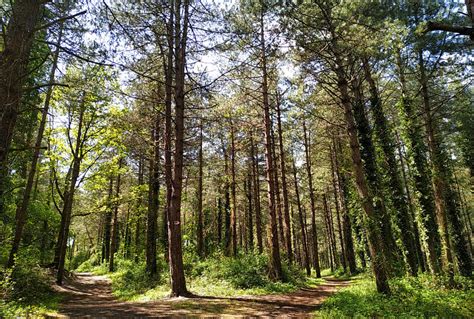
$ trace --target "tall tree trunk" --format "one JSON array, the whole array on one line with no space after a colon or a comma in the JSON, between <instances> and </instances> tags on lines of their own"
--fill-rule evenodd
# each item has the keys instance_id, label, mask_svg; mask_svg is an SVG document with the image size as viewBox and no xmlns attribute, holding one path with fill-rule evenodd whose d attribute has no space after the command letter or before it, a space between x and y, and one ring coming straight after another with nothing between
<instances>
[{"instance_id":1,"label":"tall tree trunk","mask_svg":"<svg viewBox=\"0 0 474 319\"><path fill-rule=\"evenodd\" d=\"M0 54L0 216L3 220L4 210L4 192L6 180L8 175L7 158L12 139L14 129L16 124L23 92L23 86L28 76L28 66L30 53L34 38L36 25L39 21L45 2L34 0L18 0L12 3L12 15L4 32L4 39L3 50Z\"/></svg>"},{"instance_id":2,"label":"tall tree trunk","mask_svg":"<svg viewBox=\"0 0 474 319\"><path fill-rule=\"evenodd\" d=\"M402 178L404 186L405 192L409 206L408 207L411 215L411 219L413 223L414 235L416 251L417 255L418 263L422 272L425 272L427 267L426 262L425 256L422 250L421 246L421 242L419 230L415 215L415 210L411 194L409 185L408 184L408 180L405 171L405 167L404 154L402 151L401 143L403 143L399 137L398 133L396 133L397 150L400 161L400 165L402 174Z\"/></svg>"},{"instance_id":3,"label":"tall tree trunk","mask_svg":"<svg viewBox=\"0 0 474 319\"><path fill-rule=\"evenodd\" d=\"M228 152L227 148L223 142L224 166L225 179L224 186L224 222L225 226L224 243L224 250L226 255L230 255L231 249L231 219L230 196L230 190L228 157Z\"/></svg>"},{"instance_id":4,"label":"tall tree trunk","mask_svg":"<svg viewBox=\"0 0 474 319\"><path fill-rule=\"evenodd\" d=\"M151 131L151 137L153 142L152 147L152 151L150 155L149 184L149 193L147 219L146 244L146 270L149 276L155 276L157 273L157 261L156 257L157 249L157 221L159 206L160 183L159 179L160 175L160 130L161 114L157 113L155 116L155 120L153 124L153 128Z\"/></svg>"},{"instance_id":5,"label":"tall tree trunk","mask_svg":"<svg viewBox=\"0 0 474 319\"><path fill-rule=\"evenodd\" d=\"M316 213L315 201L311 168L311 163L310 146L309 137L307 133L306 124L307 123L303 122L304 138L304 142L306 162L306 167L308 178L308 185L310 197L311 213L311 220L312 242L312 246L313 250L312 254L313 258L313 268L315 269L317 278L321 278L321 274L319 260L319 253L317 233L315 217Z\"/></svg>"},{"instance_id":6,"label":"tall tree trunk","mask_svg":"<svg viewBox=\"0 0 474 319\"><path fill-rule=\"evenodd\" d=\"M404 128L407 134L409 143L409 149L415 165L414 170L414 183L418 194L418 198L421 208L421 214L428 248L429 262L430 269L434 273L440 273L440 266L439 262L441 254L440 248L441 244L438 229L435 218L435 208L430 175L428 168L428 162L426 156L426 150L420 130L418 129L419 125L411 100L408 95L406 85L405 74L400 52L397 52L397 63L402 94L401 103L403 116Z\"/></svg>"},{"instance_id":7,"label":"tall tree trunk","mask_svg":"<svg viewBox=\"0 0 474 319\"><path fill-rule=\"evenodd\" d=\"M267 60L267 50L265 42L264 19L264 13L263 8L261 8L260 17L261 66L262 76L262 91L264 115L264 121L265 131L264 129L265 143L266 174L268 189L268 211L270 215L271 243L271 277L276 280L283 278L283 273L280 256L276 210L274 174L274 160L272 154L271 130L272 124L270 114L270 109L268 87Z\"/></svg>"},{"instance_id":8,"label":"tall tree trunk","mask_svg":"<svg viewBox=\"0 0 474 319\"><path fill-rule=\"evenodd\" d=\"M112 272L114 271L114 256L118 249L119 230L118 217L119 200L120 192L121 180L121 176L120 171L117 176L115 194L113 202L113 222L112 235L109 266L109 271ZM123 159L120 157L118 169L121 169Z\"/></svg>"},{"instance_id":9,"label":"tall tree trunk","mask_svg":"<svg viewBox=\"0 0 474 319\"><path fill-rule=\"evenodd\" d=\"M348 87L348 83L344 71L343 63L338 53L337 43L335 31L331 28L332 46L336 53L335 58L336 69L335 70L338 82L338 87L341 98L341 103L344 109L344 113L350 145L354 178L355 178L356 186L367 221L367 226L369 243L369 247L372 259L372 266L376 281L377 290L382 293L389 294L390 292L387 275L386 262L383 249L383 240L380 227L379 226L383 213L373 207L374 197L369 188L361 156L361 147L358 140L356 123L355 122Z\"/></svg>"},{"instance_id":10,"label":"tall tree trunk","mask_svg":"<svg viewBox=\"0 0 474 319\"><path fill-rule=\"evenodd\" d=\"M199 165L198 174L197 201L197 212L198 216L197 221L197 251L198 255L202 258L204 257L204 240L203 227L204 229L203 220L203 176L203 127L202 120L201 118L200 129L199 147L198 160Z\"/></svg>"},{"instance_id":11,"label":"tall tree trunk","mask_svg":"<svg viewBox=\"0 0 474 319\"><path fill-rule=\"evenodd\" d=\"M368 186L374 197L374 208L380 215L381 228L383 240L383 246L388 268L392 271L395 270L392 266L399 258L398 249L393 234L391 220L385 205L382 200L383 196L382 189L383 189L382 178L380 174L377 170L376 155L376 151L372 136L372 130L364 106L364 98L362 92L361 81L359 80L354 82L353 93L354 91L354 100L352 104L353 113L357 130L358 138L361 148L360 150Z\"/></svg>"},{"instance_id":12,"label":"tall tree trunk","mask_svg":"<svg viewBox=\"0 0 474 319\"><path fill-rule=\"evenodd\" d=\"M166 195L166 203L163 216L163 242L165 259L169 262L169 250L168 235L169 224L168 226L169 209L171 205L171 199L173 188L172 163L172 110L173 88L173 67L175 51L174 48L174 37L175 27L174 22L174 0L170 0L169 5L170 9L169 14L169 20L166 28L167 30L167 50L166 59L163 64L165 69L165 111L164 144L164 148Z\"/></svg>"},{"instance_id":13,"label":"tall tree trunk","mask_svg":"<svg viewBox=\"0 0 474 319\"><path fill-rule=\"evenodd\" d=\"M277 160L278 158L276 154L275 134L273 128L271 129L272 145L272 155L274 160L275 166L274 173L275 189L276 209L277 211L278 225L280 244L286 248L285 244L284 230L282 210L282 206L280 194L280 186L279 181Z\"/></svg>"},{"instance_id":14,"label":"tall tree trunk","mask_svg":"<svg viewBox=\"0 0 474 319\"><path fill-rule=\"evenodd\" d=\"M291 230L289 204L287 184L286 175L286 165L284 148L283 141L283 133L281 119L281 115L280 98L278 94L277 95L278 100L276 105L277 117L277 124L279 144L280 158L281 181L283 205L284 213L285 229L286 248L289 262L292 263L293 252L292 251Z\"/></svg>"},{"instance_id":15,"label":"tall tree trunk","mask_svg":"<svg viewBox=\"0 0 474 319\"><path fill-rule=\"evenodd\" d=\"M310 276L311 272L310 265L309 251L307 241L306 229L304 220L300 196L299 192L299 188L296 169L295 160L293 156L293 172L295 187L295 193L298 209L298 213L301 230L301 237L304 255L304 268L305 266L307 276Z\"/></svg>"},{"instance_id":16,"label":"tall tree trunk","mask_svg":"<svg viewBox=\"0 0 474 319\"><path fill-rule=\"evenodd\" d=\"M111 233L113 209L112 205L113 189L113 178L111 175L109 183L109 187L107 199L107 209L104 220L104 236L102 262L109 262L110 258Z\"/></svg>"},{"instance_id":17,"label":"tall tree trunk","mask_svg":"<svg viewBox=\"0 0 474 319\"><path fill-rule=\"evenodd\" d=\"M237 214L238 214L237 210L236 187L236 173L235 160L236 156L235 145L235 132L234 123L231 121L230 125L231 127L230 137L231 141L231 195L232 199L231 218L231 245L232 255L235 257L237 254Z\"/></svg>"},{"instance_id":18,"label":"tall tree trunk","mask_svg":"<svg viewBox=\"0 0 474 319\"><path fill-rule=\"evenodd\" d=\"M347 256L345 252L345 247L343 237L343 233L340 214L340 198L338 195L339 191L338 188L338 184L335 161L336 153L334 147L334 143L330 148L330 153L329 151L331 166L332 184L332 188L334 199L335 206L336 210L337 225L339 238L341 249L341 261L344 271L346 271L347 265Z\"/></svg>"},{"instance_id":19,"label":"tall tree trunk","mask_svg":"<svg viewBox=\"0 0 474 319\"><path fill-rule=\"evenodd\" d=\"M386 117L383 110L377 87L373 78L368 59L364 57L363 63L366 79L369 83L370 95L370 102L371 108L374 118L374 124L375 132L379 140L380 146L383 152L388 176L388 188L390 192L392 203L396 213L396 218L397 224L401 232L401 237L408 265L412 275L416 275L418 270L419 265L416 256L416 250L413 225L409 212L407 199L404 195L396 158L395 155L395 141L391 135L391 131L388 125Z\"/></svg>"},{"instance_id":20,"label":"tall tree trunk","mask_svg":"<svg viewBox=\"0 0 474 319\"><path fill-rule=\"evenodd\" d=\"M140 208L142 204L143 200L142 196L140 195L139 194L137 201L137 214L138 212L135 228L135 242L134 247L135 245L134 251L135 257L134 255L135 262L138 262L141 249L140 241L141 235L140 237L141 221L142 217ZM138 179L137 183L139 187L143 185L144 177L144 161L142 156L139 157L138 170Z\"/></svg>"},{"instance_id":21,"label":"tall tree trunk","mask_svg":"<svg viewBox=\"0 0 474 319\"><path fill-rule=\"evenodd\" d=\"M254 189L253 189L255 208L255 214L256 232L258 252L261 254L263 251L262 226L261 216L260 193L260 183L259 181L260 177L258 160L258 156L253 138L253 135L251 135L251 152L253 176L253 183Z\"/></svg>"},{"instance_id":22,"label":"tall tree trunk","mask_svg":"<svg viewBox=\"0 0 474 319\"><path fill-rule=\"evenodd\" d=\"M248 236L248 246L251 252L254 248L254 243L253 210L253 204L252 200L253 196L252 191L252 176L250 171L245 182L246 188L246 193L248 204L247 224ZM252 168L252 162L249 163L250 169Z\"/></svg>"},{"instance_id":23,"label":"tall tree trunk","mask_svg":"<svg viewBox=\"0 0 474 319\"><path fill-rule=\"evenodd\" d=\"M63 31L63 25L61 22L57 42L57 47L53 55L53 59L49 79L49 86L46 95L42 112L41 113L41 119L36 138L30 170L28 176L27 182L24 189L21 204L17 206L15 221L16 219L14 236L7 265L10 269L14 264L14 259L19 247L22 238L24 226L25 226L28 216L28 206L30 201L31 193L35 178L40 155L40 151L49 110L50 102L53 90L53 87L59 54L59 47L61 43ZM1 182L1 174L0 176L0 184ZM0 187L0 193L2 188Z\"/></svg>"},{"instance_id":24,"label":"tall tree trunk","mask_svg":"<svg viewBox=\"0 0 474 319\"><path fill-rule=\"evenodd\" d=\"M65 192L62 212L61 217L63 219L58 242L59 252L58 257L58 268L56 281L58 285L62 285L64 275L66 252L72 213L72 207L74 199L74 194L76 189L76 185L80 172L80 168L82 160L81 147L83 145L85 137L82 132L84 119L86 93L82 92L82 101L80 107L78 124L78 128L73 156L73 162L70 180L66 183L67 187Z\"/></svg>"},{"instance_id":25,"label":"tall tree trunk","mask_svg":"<svg viewBox=\"0 0 474 319\"><path fill-rule=\"evenodd\" d=\"M426 75L425 64L422 49L418 53L420 76L421 91L423 99L423 108L428 141L428 147L430 152L433 169L433 180L437 218L440 232L443 251L442 255L444 267L450 277L454 277L454 263L450 239L450 234L453 242L456 257L460 273L465 276L472 276L472 261L468 251L467 244L463 233L460 218L459 206L456 202L456 196L450 181L452 178L450 168L446 163L448 160L446 155L441 148L441 138L437 132L436 122L433 118L428 87L428 79ZM451 226L449 230L448 220Z\"/></svg>"},{"instance_id":26,"label":"tall tree trunk","mask_svg":"<svg viewBox=\"0 0 474 319\"><path fill-rule=\"evenodd\" d=\"M184 136L185 84L186 50L188 23L189 25L189 0L184 0L183 4L180 0L176 0L175 3L176 26L175 31L175 52L176 56L175 71L175 112L176 116L175 121L175 148L171 200L169 210L168 222L169 254L170 277L171 281L172 296L181 296L187 294L183 265L182 251L181 218L181 204L183 169ZM184 15L181 20L181 9L183 9Z\"/></svg>"},{"instance_id":27,"label":"tall tree trunk","mask_svg":"<svg viewBox=\"0 0 474 319\"><path fill-rule=\"evenodd\" d=\"M220 195L217 200L217 239L219 246L221 246L222 240L222 201Z\"/></svg>"},{"instance_id":28,"label":"tall tree trunk","mask_svg":"<svg viewBox=\"0 0 474 319\"><path fill-rule=\"evenodd\" d=\"M336 254L337 254L336 248L334 240L335 238L333 235L333 229L331 219L331 211L329 205L328 207L328 202L327 197L325 193L322 194L323 208L324 212L327 236L327 241L328 247L330 254L330 259L331 271L334 272L334 271L337 266Z\"/></svg>"},{"instance_id":29,"label":"tall tree trunk","mask_svg":"<svg viewBox=\"0 0 474 319\"><path fill-rule=\"evenodd\" d=\"M354 245L352 235L352 226L351 220L349 215L348 182L347 172L341 172L340 165L338 159L340 157L344 160L343 156L342 147L339 138L337 140L333 137L332 144L333 142L333 149L335 150L334 159L335 170L337 178L338 184L339 195L341 204L343 225L344 240L345 252L346 256L345 258L347 261L351 275L357 273Z\"/></svg>"}]
</instances>

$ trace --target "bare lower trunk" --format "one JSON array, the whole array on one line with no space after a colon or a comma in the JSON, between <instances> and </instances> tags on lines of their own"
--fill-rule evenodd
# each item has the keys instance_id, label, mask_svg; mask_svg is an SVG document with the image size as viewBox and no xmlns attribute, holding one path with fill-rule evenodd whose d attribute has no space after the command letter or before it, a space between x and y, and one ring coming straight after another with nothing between
<instances>
[{"instance_id":1,"label":"bare lower trunk","mask_svg":"<svg viewBox=\"0 0 474 319\"><path fill-rule=\"evenodd\" d=\"M202 258L204 257L204 238L203 227L204 229L203 220L203 210L202 212L203 204L203 145L203 132L202 121L200 124L200 132L198 160L199 164L197 198L197 215L198 213L197 222L197 251L198 255Z\"/></svg>"},{"instance_id":2,"label":"bare lower trunk","mask_svg":"<svg viewBox=\"0 0 474 319\"><path fill-rule=\"evenodd\" d=\"M231 218L231 245L232 255L235 257L237 254L237 214L238 214L237 210L236 189L236 175L235 160L236 156L235 147L235 131L234 125L231 121L231 181L231 195L232 199Z\"/></svg>"},{"instance_id":3,"label":"bare lower trunk","mask_svg":"<svg viewBox=\"0 0 474 319\"><path fill-rule=\"evenodd\" d=\"M286 175L286 165L284 148L283 141L283 133L281 119L281 113L280 104L278 100L276 107L277 115L278 138L279 140L280 159L281 181L284 216L285 226L284 231L285 229L286 248L290 264L292 261L293 254L292 250L291 231L289 204L287 184Z\"/></svg>"},{"instance_id":4,"label":"bare lower trunk","mask_svg":"<svg viewBox=\"0 0 474 319\"><path fill-rule=\"evenodd\" d=\"M119 203L118 203L120 192L121 174L120 176L120 172L117 177L116 185L113 208L114 206L113 221L112 236L110 256L109 267L109 271L112 272L114 271L114 260L115 254L118 249L119 230L118 217L118 213ZM122 162L122 158L119 161L119 169L121 168Z\"/></svg>"},{"instance_id":5,"label":"bare lower trunk","mask_svg":"<svg viewBox=\"0 0 474 319\"><path fill-rule=\"evenodd\" d=\"M253 183L254 187L253 189L255 208L255 214L256 232L258 252L261 254L263 251L262 226L261 216L260 193L259 170L258 159L258 155L255 149L255 144L252 135L251 138L251 154L253 165L252 164L253 174Z\"/></svg>"},{"instance_id":6,"label":"bare lower trunk","mask_svg":"<svg viewBox=\"0 0 474 319\"><path fill-rule=\"evenodd\" d=\"M157 249L156 245L157 237L157 219L159 207L159 202L160 184L159 180L160 174L160 141L159 134L160 130L161 114L156 114L151 132L151 136L153 143L152 151L150 155L149 184L149 193L148 204L147 221L146 244L146 270L149 275L153 276L157 274L157 262L156 255Z\"/></svg>"},{"instance_id":7,"label":"bare lower trunk","mask_svg":"<svg viewBox=\"0 0 474 319\"><path fill-rule=\"evenodd\" d=\"M298 209L298 214L301 231L301 237L303 249L304 257L304 264L306 271L307 276L310 276L311 273L309 259L309 250L307 244L307 238L304 219L303 216L302 207L300 198L298 181L297 176L295 161L294 157L293 160L293 172L295 187L295 193Z\"/></svg>"},{"instance_id":8,"label":"bare lower trunk","mask_svg":"<svg viewBox=\"0 0 474 319\"><path fill-rule=\"evenodd\" d=\"M315 217L316 211L314 193L312 176L311 165L310 144L310 140L307 131L305 122L303 122L304 136L304 141L306 161L306 166L308 178L308 186L310 195L311 213L311 220L312 242L312 246L313 250L312 254L313 258L313 266L316 272L316 277L320 279L321 275L319 260L319 253L317 233Z\"/></svg>"}]
</instances>

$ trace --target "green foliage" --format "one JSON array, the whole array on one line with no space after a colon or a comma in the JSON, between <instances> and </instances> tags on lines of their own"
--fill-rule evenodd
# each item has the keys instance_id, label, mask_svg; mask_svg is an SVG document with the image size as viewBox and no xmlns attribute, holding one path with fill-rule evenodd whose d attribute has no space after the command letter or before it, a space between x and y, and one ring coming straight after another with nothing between
<instances>
[{"instance_id":1,"label":"green foliage","mask_svg":"<svg viewBox=\"0 0 474 319\"><path fill-rule=\"evenodd\" d=\"M245 289L260 287L269 287L274 284L269 277L269 263L267 255L251 254L241 254L236 258L219 256L199 262L195 265L189 275L194 278L202 276L215 280L224 280L231 284L232 288ZM299 269L283 264L284 272L284 283L288 283L292 285L301 285L304 281L304 275Z\"/></svg>"},{"instance_id":2,"label":"green foliage","mask_svg":"<svg viewBox=\"0 0 474 319\"><path fill-rule=\"evenodd\" d=\"M1 277L0 284L0 318L12 318L35 316L56 310L60 297L51 288L53 279L49 272L39 266L33 254L26 253L18 256L13 270L4 271L0 270Z\"/></svg>"},{"instance_id":3,"label":"green foliage","mask_svg":"<svg viewBox=\"0 0 474 319\"><path fill-rule=\"evenodd\" d=\"M117 262L117 269L114 273L110 274L110 278L112 281L112 289L115 296L124 299L130 299L133 295L142 294L151 289L163 283L161 274L166 270L166 264L158 262L158 271L156 276L152 278L149 275L146 271L146 264L143 262L136 263L130 260L119 259Z\"/></svg>"},{"instance_id":4,"label":"green foliage","mask_svg":"<svg viewBox=\"0 0 474 319\"><path fill-rule=\"evenodd\" d=\"M96 265L98 264L98 260L96 255L92 256L91 258L89 252L85 251L80 251L73 257L67 268L70 269L77 269L85 263L88 262L92 263L89 265ZM78 272L83 272L86 270L82 270Z\"/></svg>"},{"instance_id":5,"label":"green foliage","mask_svg":"<svg viewBox=\"0 0 474 319\"><path fill-rule=\"evenodd\" d=\"M366 278L361 280L331 296L323 305L322 310L317 313L317 317L328 318L344 318L348 317L363 318L375 317L394 318L426 318L430 317L447 318L473 318L474 308L472 302L474 295L472 291L474 281L464 278L456 278L458 289L448 289L448 278L442 277L435 277L428 275L423 275L419 277L399 278L391 280L392 296L385 296L377 293L373 280Z\"/></svg>"}]
</instances>

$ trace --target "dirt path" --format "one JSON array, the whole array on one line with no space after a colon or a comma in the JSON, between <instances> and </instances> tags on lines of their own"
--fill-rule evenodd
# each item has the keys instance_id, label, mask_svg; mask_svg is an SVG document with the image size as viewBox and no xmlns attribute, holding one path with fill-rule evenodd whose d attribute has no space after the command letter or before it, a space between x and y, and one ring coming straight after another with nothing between
<instances>
[{"instance_id":1,"label":"dirt path","mask_svg":"<svg viewBox=\"0 0 474 319\"><path fill-rule=\"evenodd\" d=\"M285 317L302 318L311 317L310 313L318 308L327 297L341 287L348 285L348 281L340 281L328 280L323 284L315 288L305 288L291 294L236 297L208 297L176 298L144 303L119 301L112 296L109 280L104 276L97 276L87 273L76 274L76 279L62 288L62 292L67 296L60 308L60 317L119 318L150 318L155 317L188 318L205 317L209 318L230 317Z\"/></svg>"}]
</instances>

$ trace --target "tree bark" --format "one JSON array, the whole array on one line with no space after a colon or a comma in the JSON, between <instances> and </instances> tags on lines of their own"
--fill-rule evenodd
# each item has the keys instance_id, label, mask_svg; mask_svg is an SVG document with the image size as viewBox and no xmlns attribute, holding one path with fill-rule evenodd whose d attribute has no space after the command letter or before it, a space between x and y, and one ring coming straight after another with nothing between
<instances>
[{"instance_id":1,"label":"tree bark","mask_svg":"<svg viewBox=\"0 0 474 319\"><path fill-rule=\"evenodd\" d=\"M160 175L160 130L161 114L155 114L155 118L151 132L151 137L153 142L152 147L152 151L150 155L149 184L149 193L147 219L146 244L146 270L149 276L155 276L157 273L157 261L156 257L157 249L157 221L159 206L160 183L159 179Z\"/></svg>"},{"instance_id":2,"label":"tree bark","mask_svg":"<svg viewBox=\"0 0 474 319\"><path fill-rule=\"evenodd\" d=\"M44 2L35 0L18 0L12 3L12 15L6 27L4 41L4 47L2 52L0 52L0 215L3 220L3 213L4 189L8 172L7 158L11 143L14 129L15 128L23 92L23 86L28 76L28 68L29 58L36 30L35 28L40 19Z\"/></svg>"},{"instance_id":3,"label":"tree bark","mask_svg":"<svg viewBox=\"0 0 474 319\"><path fill-rule=\"evenodd\" d=\"M113 216L113 220L112 237L110 254L109 269L110 273L114 271L114 256L118 249L119 228L118 219L118 215L119 201L121 181L121 176L120 171L117 176L115 193L113 205L113 209L114 211ZM119 161L118 169L121 169L123 159L121 158Z\"/></svg>"},{"instance_id":4,"label":"tree bark","mask_svg":"<svg viewBox=\"0 0 474 319\"><path fill-rule=\"evenodd\" d=\"M395 153L394 138L390 135L391 131L388 125L386 117L383 110L377 87L373 78L368 59L364 57L363 62L364 72L369 85L370 93L370 103L374 119L374 124L375 132L379 140L381 149L382 149L388 175L388 188L391 194L392 204L395 209L396 214L396 219L398 226L401 231L401 237L407 261L411 275L416 275L418 270L419 265L416 256L416 250L413 225L408 209L408 203L403 191Z\"/></svg>"},{"instance_id":5,"label":"tree bark","mask_svg":"<svg viewBox=\"0 0 474 319\"><path fill-rule=\"evenodd\" d=\"M407 133L409 144L409 149L415 165L414 176L415 187L419 195L418 198L421 208L421 215L426 235L426 240L428 248L428 263L432 272L437 273L441 272L439 262L441 254L441 244L438 229L435 218L435 209L430 172L428 169L428 161L426 157L426 148L419 130L419 125L411 100L408 95L406 84L404 69L400 52L398 50L397 55L397 63L400 83L402 96L401 101L404 128Z\"/></svg>"},{"instance_id":6,"label":"tree bark","mask_svg":"<svg viewBox=\"0 0 474 319\"><path fill-rule=\"evenodd\" d=\"M276 154L275 134L273 128L271 129L272 145L272 155L274 160L275 166L274 173L275 173L274 177L275 185L275 192L276 206L278 222L279 238L281 245L286 248L285 243L284 230L282 210L282 206L280 194L280 188L278 172L278 158Z\"/></svg>"},{"instance_id":7,"label":"tree bark","mask_svg":"<svg viewBox=\"0 0 474 319\"><path fill-rule=\"evenodd\" d=\"M252 176L250 172L249 173L246 182L247 187L246 188L246 192L248 204L247 226L248 234L248 246L251 252L254 248L254 237L253 216L253 204L252 200L253 196L252 191ZM252 165L251 161L249 164Z\"/></svg>"},{"instance_id":8,"label":"tree bark","mask_svg":"<svg viewBox=\"0 0 474 319\"><path fill-rule=\"evenodd\" d=\"M293 156L293 172L295 187L295 194L298 208L299 224L300 222L301 232L301 238L303 247L304 257L304 268L305 266L307 276L310 276L311 272L309 259L309 251L307 243L307 239L305 223L304 221L301 202L300 198L298 182L296 169L295 160Z\"/></svg>"},{"instance_id":9,"label":"tree bark","mask_svg":"<svg viewBox=\"0 0 474 319\"><path fill-rule=\"evenodd\" d=\"M230 124L231 132L230 131L231 147L231 195L232 199L231 214L231 250L234 257L237 255L237 214L238 214L237 210L236 187L236 173L235 160L236 156L235 145L235 131L234 124L231 120Z\"/></svg>"},{"instance_id":10,"label":"tree bark","mask_svg":"<svg viewBox=\"0 0 474 319\"><path fill-rule=\"evenodd\" d=\"M450 182L452 178L449 166L445 164L448 160L441 147L440 137L437 133L436 123L433 117L428 87L428 79L426 75L425 64L422 49L418 53L420 73L421 91L423 99L423 108L428 141L428 147L430 152L433 169L433 180L436 211L439 227L443 252L442 254L444 267L454 282L454 263L450 238L453 243L459 270L462 275L467 276L472 276L472 261L468 251L467 244L463 233L460 218L459 206L456 202L456 196L454 191ZM448 221L451 226L449 230Z\"/></svg>"},{"instance_id":11,"label":"tree bark","mask_svg":"<svg viewBox=\"0 0 474 319\"><path fill-rule=\"evenodd\" d=\"M337 227L339 238L341 249L341 263L343 267L344 271L346 271L347 265L347 256L345 252L345 248L344 244L342 227L341 223L340 210L338 191L338 186L337 175L335 171L335 159L336 155L335 150L331 145L329 154L330 156L331 169L332 183L332 188L334 199L335 207L336 209Z\"/></svg>"},{"instance_id":12,"label":"tree bark","mask_svg":"<svg viewBox=\"0 0 474 319\"><path fill-rule=\"evenodd\" d=\"M260 183L259 181L260 177L258 160L258 156L254 142L253 135L251 135L251 150L253 177L253 184L254 188L253 189L255 208L255 217L256 229L257 245L259 254L263 253L262 225L261 216L260 191Z\"/></svg>"},{"instance_id":13,"label":"tree bark","mask_svg":"<svg viewBox=\"0 0 474 319\"><path fill-rule=\"evenodd\" d=\"M223 143L224 165L225 182L224 183L224 222L225 226L224 241L224 251L227 256L230 255L231 249L231 219L230 196L229 170L228 159L228 152L227 148Z\"/></svg>"},{"instance_id":14,"label":"tree bark","mask_svg":"<svg viewBox=\"0 0 474 319\"><path fill-rule=\"evenodd\" d=\"M276 105L277 117L277 124L279 144L280 156L280 160L281 180L283 205L285 226L284 231L285 229L286 248L289 262L292 263L293 252L292 251L291 230L290 217L289 204L287 184L286 175L286 165L284 148L283 141L283 133L281 119L281 114L280 99L278 95L277 96L278 100Z\"/></svg>"},{"instance_id":15,"label":"tree bark","mask_svg":"<svg viewBox=\"0 0 474 319\"><path fill-rule=\"evenodd\" d=\"M352 235L352 227L350 218L349 214L348 201L348 189L346 172L341 172L338 157L343 157L340 140L336 143L334 136L332 141L333 145L333 149L335 150L334 161L336 175L337 177L339 194L341 205L342 213L345 253L346 254L345 258L349 267L350 274L355 274L357 271L354 246Z\"/></svg>"},{"instance_id":16,"label":"tree bark","mask_svg":"<svg viewBox=\"0 0 474 319\"><path fill-rule=\"evenodd\" d=\"M10 268L14 265L14 259L19 248L23 233L24 227L28 218L28 207L36 174L44 132L46 125L53 88L52 84L54 83L55 76L59 54L59 47L61 43L63 31L63 23L60 26L57 42L57 47L53 55L53 59L49 79L49 85L46 95L43 108L41 114L41 118L34 147L32 161L26 185L24 189L21 204L17 207L15 219L16 220L15 227L15 231L9 258L7 263L7 267ZM0 193L1 191L1 185L0 187Z\"/></svg>"},{"instance_id":17,"label":"tree bark","mask_svg":"<svg viewBox=\"0 0 474 319\"><path fill-rule=\"evenodd\" d=\"M308 178L308 185L310 197L311 213L311 222L312 240L313 254L312 252L313 260L313 268L315 269L317 278L321 278L321 274L319 260L319 251L317 234L316 223L315 219L316 211L314 193L312 176L311 167L311 163L310 146L309 137L307 133L306 123L303 121L304 139L304 143L306 162L306 167Z\"/></svg>"},{"instance_id":18,"label":"tree bark","mask_svg":"<svg viewBox=\"0 0 474 319\"><path fill-rule=\"evenodd\" d=\"M181 218L181 204L183 169L184 136L185 84L186 51L187 33L189 22L189 0L175 0L175 15L176 19L175 28L175 52L176 56L175 71L175 123L175 148L173 172L172 189L171 200L169 209L168 224L169 259L171 286L172 290L171 295L176 297L188 294L186 287L183 265L182 251ZM181 9L183 9L184 15L181 20Z\"/></svg>"},{"instance_id":19,"label":"tree bark","mask_svg":"<svg viewBox=\"0 0 474 319\"><path fill-rule=\"evenodd\" d=\"M368 231L369 248L372 259L372 266L375 277L378 292L386 294L390 294L390 288L388 282L386 263L383 248L383 240L380 227L379 226L382 216L380 216L381 212L375 209L373 205L374 199L372 194L368 186L366 175L362 161L361 150L357 134L357 130L348 89L348 83L344 73L343 63L336 50L335 59L336 66L335 71L338 82L338 87L341 98L341 103L344 109L344 116L350 143L353 171L357 189L367 221ZM337 49L336 37L334 30L331 30L332 34L332 42L333 50Z\"/></svg>"},{"instance_id":20,"label":"tree bark","mask_svg":"<svg viewBox=\"0 0 474 319\"><path fill-rule=\"evenodd\" d=\"M104 217L104 236L102 262L109 262L110 258L111 233L112 223L112 218L113 212L112 214L113 206L112 208L113 186L113 179L114 178L110 177L108 194L107 199L107 211Z\"/></svg>"},{"instance_id":21,"label":"tree bark","mask_svg":"<svg viewBox=\"0 0 474 319\"><path fill-rule=\"evenodd\" d=\"M203 126L201 118L200 129L199 147L198 158L199 167L198 172L198 176L197 199L197 212L198 216L197 221L197 251L198 255L202 258L204 257L204 238L203 227L204 229L203 220L203 160Z\"/></svg>"},{"instance_id":22,"label":"tree bark","mask_svg":"<svg viewBox=\"0 0 474 319\"><path fill-rule=\"evenodd\" d=\"M83 158L81 152L81 147L83 144L86 137L82 134L84 118L86 93L82 92L82 101L80 107L78 123L78 129L73 156L73 162L70 180L68 181L64 197L63 207L61 217L61 226L58 242L59 251L58 258L58 268L56 281L58 285L62 285L64 275L66 254L70 223L71 223L72 207L74 199L74 194L76 189L76 185L80 172L80 168Z\"/></svg>"},{"instance_id":23,"label":"tree bark","mask_svg":"<svg viewBox=\"0 0 474 319\"><path fill-rule=\"evenodd\" d=\"M268 198L268 210L270 215L271 243L271 277L277 280L281 279L283 275L280 256L276 210L274 174L274 161L272 153L271 129L272 125L270 115L270 110L268 89L267 56L265 40L264 23L264 13L262 7L260 14L260 31L261 53L262 86L262 91L264 115L264 124L265 128L264 132L265 140L266 176L268 188L267 196Z\"/></svg>"}]
</instances>

